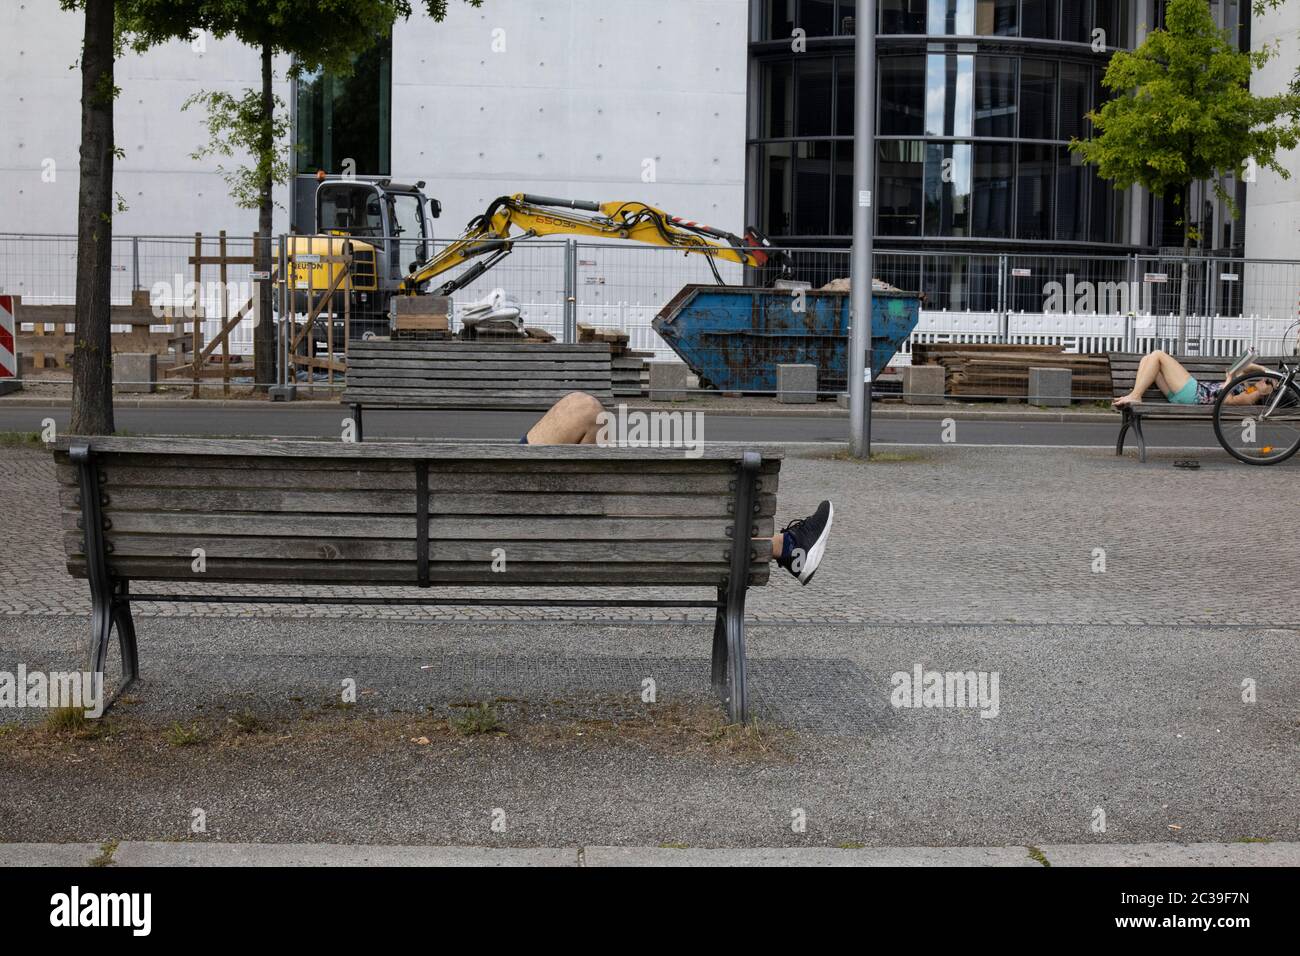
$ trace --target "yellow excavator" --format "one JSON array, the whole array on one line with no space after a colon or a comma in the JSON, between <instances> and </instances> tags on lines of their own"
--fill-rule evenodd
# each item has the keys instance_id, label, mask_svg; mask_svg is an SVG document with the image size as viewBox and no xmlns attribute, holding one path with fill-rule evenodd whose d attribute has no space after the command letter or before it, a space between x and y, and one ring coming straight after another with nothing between
<instances>
[{"instance_id":1,"label":"yellow excavator","mask_svg":"<svg viewBox=\"0 0 1300 956\"><path fill-rule=\"evenodd\" d=\"M515 242L541 236L560 235L626 240L671 247L707 256L715 278L723 284L714 260L721 259L784 276L789 269L785 254L772 250L767 240L750 227L743 238L701 223L677 217L638 201L591 202L520 193L495 199L484 213L472 219L461 237L414 269L404 278L400 291L405 294L424 294L433 278L481 256L487 256L456 277L431 291L447 296L475 280L512 251Z\"/></svg>"},{"instance_id":2,"label":"yellow excavator","mask_svg":"<svg viewBox=\"0 0 1300 956\"><path fill-rule=\"evenodd\" d=\"M754 283L765 286L790 275L790 259L751 227L741 237L636 201L590 202L519 193L498 198L469 222L461 236L437 252L433 248L432 219L440 215L440 203L425 198L422 181L410 186L379 179L321 177L316 194L316 235L288 237L293 283L300 306L309 293L319 296L335 284L338 292L349 296L353 336L401 332L403 317L426 311L413 302L393 303L397 297L448 296L479 278L511 252L515 243L538 237L561 235L642 242L706 256L716 281L724 284L715 262L720 259L758 270ZM336 328L335 342L342 342L343 308L335 306L318 322L314 337L323 339L323 323L332 319ZM353 274L339 278L332 256L341 253L340 238L349 242ZM436 286L433 280L468 263L468 269Z\"/></svg>"}]
</instances>

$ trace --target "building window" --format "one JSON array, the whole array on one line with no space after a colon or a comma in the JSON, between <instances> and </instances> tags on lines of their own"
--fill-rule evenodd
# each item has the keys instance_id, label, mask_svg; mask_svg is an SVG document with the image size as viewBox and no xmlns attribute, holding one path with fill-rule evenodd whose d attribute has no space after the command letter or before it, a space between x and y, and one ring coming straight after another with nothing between
<instances>
[{"instance_id":1,"label":"building window","mask_svg":"<svg viewBox=\"0 0 1300 956\"><path fill-rule=\"evenodd\" d=\"M297 79L295 141L298 147L296 162L299 171L309 173L321 170L334 174L352 171L359 175L390 175L391 132L391 37L357 57L352 74L341 76L322 71L304 74Z\"/></svg>"},{"instance_id":2,"label":"building window","mask_svg":"<svg viewBox=\"0 0 1300 956\"><path fill-rule=\"evenodd\" d=\"M1049 61L1024 58L1019 63L1019 134L1022 139L1056 139L1056 128L1055 120L1056 104L1056 63Z\"/></svg>"},{"instance_id":3,"label":"building window","mask_svg":"<svg viewBox=\"0 0 1300 956\"><path fill-rule=\"evenodd\" d=\"M918 140L889 140L878 143L878 168L876 210L876 232L885 236L920 236L922 227L925 144Z\"/></svg>"},{"instance_id":4,"label":"building window","mask_svg":"<svg viewBox=\"0 0 1300 956\"><path fill-rule=\"evenodd\" d=\"M975 75L974 136L1013 138L1016 128L1016 59L1009 57L982 56L977 58Z\"/></svg>"},{"instance_id":5,"label":"building window","mask_svg":"<svg viewBox=\"0 0 1300 956\"><path fill-rule=\"evenodd\" d=\"M972 96L974 57L968 54L940 54L927 54L925 134L929 136L970 136L972 131Z\"/></svg>"},{"instance_id":6,"label":"building window","mask_svg":"<svg viewBox=\"0 0 1300 956\"><path fill-rule=\"evenodd\" d=\"M880 0L879 33L889 35L907 34L912 35L924 35L926 31L928 0Z\"/></svg>"},{"instance_id":7,"label":"building window","mask_svg":"<svg viewBox=\"0 0 1300 956\"><path fill-rule=\"evenodd\" d=\"M926 104L926 58L920 55L882 58L880 62L880 110L878 118L878 131L880 135L920 135L924 132ZM851 132L851 124L846 131Z\"/></svg>"},{"instance_id":8,"label":"building window","mask_svg":"<svg viewBox=\"0 0 1300 956\"><path fill-rule=\"evenodd\" d=\"M1056 159L1056 147L1044 145L1020 145L1019 150L1017 189L1016 231L1017 238L1033 240L1049 240L1053 238L1054 186Z\"/></svg>"},{"instance_id":9,"label":"building window","mask_svg":"<svg viewBox=\"0 0 1300 956\"><path fill-rule=\"evenodd\" d=\"M964 143L927 143L924 174L925 190L925 209L923 231L926 236L967 237L971 235L970 207L972 168L972 146Z\"/></svg>"}]
</instances>

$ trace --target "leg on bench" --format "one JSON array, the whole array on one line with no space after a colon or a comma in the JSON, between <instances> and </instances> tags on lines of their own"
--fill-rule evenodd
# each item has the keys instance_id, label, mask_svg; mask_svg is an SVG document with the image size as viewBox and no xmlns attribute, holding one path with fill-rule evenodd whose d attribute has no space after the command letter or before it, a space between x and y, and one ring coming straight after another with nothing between
<instances>
[{"instance_id":1,"label":"leg on bench","mask_svg":"<svg viewBox=\"0 0 1300 956\"><path fill-rule=\"evenodd\" d=\"M362 411L362 407L358 402L351 405L353 415L355 440L363 443L364 439Z\"/></svg>"},{"instance_id":2,"label":"leg on bench","mask_svg":"<svg viewBox=\"0 0 1300 956\"><path fill-rule=\"evenodd\" d=\"M117 632L122 661L122 682L115 697L125 692L135 683L139 676L139 665L137 641L130 606L128 581L122 581L115 599L113 614L113 619Z\"/></svg>"},{"instance_id":3,"label":"leg on bench","mask_svg":"<svg viewBox=\"0 0 1300 956\"><path fill-rule=\"evenodd\" d=\"M1125 437L1132 424L1132 415L1127 407L1122 407L1122 424L1118 435L1115 454L1120 457L1123 453Z\"/></svg>"}]
</instances>

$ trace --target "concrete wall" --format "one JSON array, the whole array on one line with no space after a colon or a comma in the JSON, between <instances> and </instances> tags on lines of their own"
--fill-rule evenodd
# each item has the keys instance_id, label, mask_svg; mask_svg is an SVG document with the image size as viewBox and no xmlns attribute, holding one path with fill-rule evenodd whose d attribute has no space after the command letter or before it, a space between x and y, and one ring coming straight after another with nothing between
<instances>
[{"instance_id":1,"label":"concrete wall","mask_svg":"<svg viewBox=\"0 0 1300 956\"><path fill-rule=\"evenodd\" d=\"M478 10L453 2L443 24L418 16L395 31L393 61L393 175L400 179L425 179L428 193L441 199L444 211L437 235L455 234L496 196L520 191L589 200L635 199L739 233L742 227L745 141L747 0L491 0ZM643 181L644 161L654 161L654 182Z\"/></svg>"},{"instance_id":2,"label":"concrete wall","mask_svg":"<svg viewBox=\"0 0 1300 956\"><path fill-rule=\"evenodd\" d=\"M259 56L236 42L204 38L194 45L175 41L141 56L129 55L118 61L116 79L121 91L115 110L115 140L126 156L115 164L115 189L130 208L115 218L116 234L181 235L224 228L235 234L250 235L256 230L257 212L235 208L214 160L195 161L189 157L206 139L201 109L180 110L185 99L198 90L224 89L234 92L260 83ZM22 0L0 6L0 35L6 38L6 56L0 58L0 85L4 114L0 127L0 194L7 199L0 213L0 232L75 234L80 132L80 73L73 66L79 53L84 17L78 12L65 12L48 0ZM288 103L288 85L280 79L277 92ZM281 79L286 60L276 64Z\"/></svg>"},{"instance_id":3,"label":"concrete wall","mask_svg":"<svg viewBox=\"0 0 1300 956\"><path fill-rule=\"evenodd\" d=\"M1300 149L1278 155L1279 161L1293 173L1288 181L1271 171L1259 169L1256 182L1247 186L1247 204L1245 253L1247 258L1285 258L1300 259ZM1280 54L1271 59L1252 79L1252 91L1259 95L1277 94L1285 89L1300 66L1300 3L1283 3L1278 9L1253 18L1252 42L1256 50L1266 44L1280 44ZM1261 311L1282 306L1295 310L1300 289L1274 290L1286 300L1275 303L1259 303Z\"/></svg>"}]
</instances>

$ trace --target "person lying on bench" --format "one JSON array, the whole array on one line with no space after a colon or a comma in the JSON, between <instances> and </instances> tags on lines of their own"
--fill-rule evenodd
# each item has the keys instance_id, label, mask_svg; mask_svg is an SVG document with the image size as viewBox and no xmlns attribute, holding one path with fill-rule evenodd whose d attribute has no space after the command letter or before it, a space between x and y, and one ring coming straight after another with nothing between
<instances>
[{"instance_id":1,"label":"person lying on bench","mask_svg":"<svg viewBox=\"0 0 1300 956\"><path fill-rule=\"evenodd\" d=\"M1157 350L1143 356L1139 363L1133 390L1129 394L1113 399L1113 406L1118 407L1141 402L1146 391L1155 383L1171 404L1213 404L1221 391L1237 376L1252 371L1267 372L1265 368L1257 364L1239 364L1227 370L1223 382L1200 382L1175 359L1163 351ZM1255 404L1272 391L1272 384L1266 381L1256 381L1249 390L1236 390L1225 399L1226 404L1239 405Z\"/></svg>"},{"instance_id":2,"label":"person lying on bench","mask_svg":"<svg viewBox=\"0 0 1300 956\"><path fill-rule=\"evenodd\" d=\"M783 530L771 538L771 558L805 585L812 579L824 554L833 520L833 504L824 499L811 515L791 521ZM598 399L588 393L575 391L560 398L520 440L520 444L541 445L574 444L596 444L601 426L598 417L604 408Z\"/></svg>"}]
</instances>

